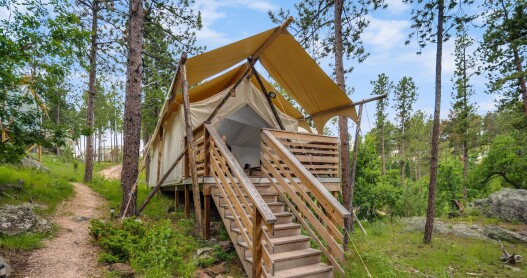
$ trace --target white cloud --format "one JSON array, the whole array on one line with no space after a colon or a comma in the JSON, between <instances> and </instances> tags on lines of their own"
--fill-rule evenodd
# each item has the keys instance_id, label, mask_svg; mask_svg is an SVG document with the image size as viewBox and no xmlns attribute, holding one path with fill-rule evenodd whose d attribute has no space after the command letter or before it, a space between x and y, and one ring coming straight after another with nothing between
<instances>
[{"instance_id":1,"label":"white cloud","mask_svg":"<svg viewBox=\"0 0 527 278\"><path fill-rule=\"evenodd\" d=\"M266 12L270 10L275 10L278 8L268 1L233 0L197 0L194 5L193 9L201 12L203 27L200 31L197 32L197 39L208 45L216 46L224 44L230 41L226 33L216 29L216 23L220 20L225 18L228 16L226 10L233 8L242 7L261 12Z\"/></svg>"},{"instance_id":2,"label":"white cloud","mask_svg":"<svg viewBox=\"0 0 527 278\"><path fill-rule=\"evenodd\" d=\"M385 0L385 3L388 4L387 11L394 14L400 14L406 11L410 8L410 5L403 3L403 1L399 0Z\"/></svg>"},{"instance_id":3,"label":"white cloud","mask_svg":"<svg viewBox=\"0 0 527 278\"><path fill-rule=\"evenodd\" d=\"M376 18L370 17L370 24L363 35L363 39L366 44L370 44L377 48L384 49L388 49L401 46L404 42L405 37L407 36L408 30L407 30L410 26L410 22L406 20L384 20Z\"/></svg>"}]
</instances>

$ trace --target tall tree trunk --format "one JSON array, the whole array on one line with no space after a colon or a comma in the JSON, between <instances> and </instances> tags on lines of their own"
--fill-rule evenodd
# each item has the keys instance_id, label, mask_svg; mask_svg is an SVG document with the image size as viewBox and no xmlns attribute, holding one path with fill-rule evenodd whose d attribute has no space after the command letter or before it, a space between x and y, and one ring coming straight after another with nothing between
<instances>
[{"instance_id":1,"label":"tall tree trunk","mask_svg":"<svg viewBox=\"0 0 527 278\"><path fill-rule=\"evenodd\" d=\"M465 141L463 141L462 149L463 169L463 194L464 204L467 205L468 203L467 181L468 173L468 155L467 142Z\"/></svg>"},{"instance_id":2,"label":"tall tree trunk","mask_svg":"<svg viewBox=\"0 0 527 278\"><path fill-rule=\"evenodd\" d=\"M56 115L56 124L59 125L60 125L60 105L57 105L56 110L57 108ZM61 155L61 150L59 146L57 146L56 149L56 155L59 156Z\"/></svg>"},{"instance_id":3,"label":"tall tree trunk","mask_svg":"<svg viewBox=\"0 0 527 278\"><path fill-rule=\"evenodd\" d=\"M116 126L117 119L117 115L116 110L115 108L114 119L114 146L115 144L114 151L114 162L119 162L119 149L117 133L117 124Z\"/></svg>"},{"instance_id":4,"label":"tall tree trunk","mask_svg":"<svg viewBox=\"0 0 527 278\"><path fill-rule=\"evenodd\" d=\"M98 161L99 163L103 160L102 151L103 153L102 142L102 131L99 131L98 134Z\"/></svg>"},{"instance_id":5,"label":"tall tree trunk","mask_svg":"<svg viewBox=\"0 0 527 278\"><path fill-rule=\"evenodd\" d=\"M438 6L437 29L437 37L436 42L437 46L436 53L435 92L435 101L434 116L431 146L430 173L430 181L428 191L428 203L425 227L424 236L424 242L428 244L431 243L433 230L435 207L435 199L437 180L438 151L439 135L440 108L441 100L441 81L442 59L443 26L444 16L444 4L443 0L439 0Z\"/></svg>"},{"instance_id":6,"label":"tall tree trunk","mask_svg":"<svg viewBox=\"0 0 527 278\"><path fill-rule=\"evenodd\" d=\"M404 122L403 125L401 139L401 159L400 166L401 164L400 173L400 178L401 186L404 186L405 182L405 145L404 126Z\"/></svg>"},{"instance_id":7,"label":"tall tree trunk","mask_svg":"<svg viewBox=\"0 0 527 278\"><path fill-rule=\"evenodd\" d=\"M382 169L382 175L385 176L386 174L386 165L385 148L385 141L384 126L384 122L383 125L381 127L381 151Z\"/></svg>"},{"instance_id":8,"label":"tall tree trunk","mask_svg":"<svg viewBox=\"0 0 527 278\"><path fill-rule=\"evenodd\" d=\"M135 186L138 176L138 168L140 141L141 119L142 54L143 34L143 13L142 0L130 0L129 9L128 36L127 78L126 87L126 94L124 118L124 139L123 162L121 177L122 203L120 215L126 217L135 215L137 196ZM128 208L125 214L126 207Z\"/></svg>"},{"instance_id":9,"label":"tall tree trunk","mask_svg":"<svg viewBox=\"0 0 527 278\"><path fill-rule=\"evenodd\" d=\"M353 211L353 190L351 182L350 151L349 143L348 120L345 116L339 116L339 128L340 150L340 154L342 189L344 206L349 211ZM335 64L336 82L340 89L345 92L345 83L343 59L343 49L342 24L343 0L336 0L334 8L335 12L334 22L335 36L335 41L334 45L335 51ZM352 219L351 217L345 220L345 230L348 232L353 230ZM344 237L345 245L347 245L347 236Z\"/></svg>"},{"instance_id":10,"label":"tall tree trunk","mask_svg":"<svg viewBox=\"0 0 527 278\"><path fill-rule=\"evenodd\" d=\"M94 102L95 96L96 68L97 48L97 32L98 28L97 24L99 7L99 0L93 0L92 5L92 32L91 37L90 60L90 67L88 89L88 96L87 119L87 126L90 132L86 140L87 143L85 152L86 156L85 161L85 165L84 182L88 182L92 180L93 164L93 143L94 139L93 135L94 121L94 116L95 106Z\"/></svg>"}]
</instances>

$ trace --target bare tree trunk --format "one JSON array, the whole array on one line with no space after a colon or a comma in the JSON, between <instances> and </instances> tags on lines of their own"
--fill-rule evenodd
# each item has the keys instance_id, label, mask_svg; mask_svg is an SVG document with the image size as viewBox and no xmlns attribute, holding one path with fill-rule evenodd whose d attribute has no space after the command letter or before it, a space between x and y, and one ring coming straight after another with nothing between
<instances>
[{"instance_id":1,"label":"bare tree trunk","mask_svg":"<svg viewBox=\"0 0 527 278\"><path fill-rule=\"evenodd\" d=\"M404 126L404 122L402 130L403 134L401 136L401 159L400 166L401 164L400 174L401 186L404 186L405 182L405 145Z\"/></svg>"},{"instance_id":2,"label":"bare tree trunk","mask_svg":"<svg viewBox=\"0 0 527 278\"><path fill-rule=\"evenodd\" d=\"M385 149L385 145L384 122L381 127L381 151L382 169L382 175L385 176L386 174L386 164Z\"/></svg>"},{"instance_id":3,"label":"bare tree trunk","mask_svg":"<svg viewBox=\"0 0 527 278\"><path fill-rule=\"evenodd\" d=\"M98 134L98 162L101 163L99 162L103 161L102 150L103 152L102 143L102 131L99 131Z\"/></svg>"},{"instance_id":4,"label":"bare tree trunk","mask_svg":"<svg viewBox=\"0 0 527 278\"><path fill-rule=\"evenodd\" d=\"M60 123L60 105L57 105L56 118L56 124L59 125ZM61 150L59 146L57 146L56 149L56 155L59 156L61 155Z\"/></svg>"},{"instance_id":5,"label":"bare tree trunk","mask_svg":"<svg viewBox=\"0 0 527 278\"><path fill-rule=\"evenodd\" d=\"M352 198L353 194L353 190L351 182L350 151L349 143L348 120L345 116L339 116L339 128L340 150L341 176L344 207L351 212L353 208ZM334 45L335 51L335 64L336 82L340 89L345 92L345 83L343 59L342 17L343 7L343 0L336 0L334 8L335 12L334 22L335 30L335 41ZM351 217L345 220L345 229L347 233L353 230L352 221ZM348 239L346 235L344 238L344 245L347 246Z\"/></svg>"},{"instance_id":6,"label":"bare tree trunk","mask_svg":"<svg viewBox=\"0 0 527 278\"><path fill-rule=\"evenodd\" d=\"M350 199L351 204L350 207L353 208L352 203L355 184L356 171L357 157L359 141L360 131L361 118L362 116L363 105L362 103L359 107L359 111L358 120L356 127L355 138L353 148L352 161L350 179L351 186ZM354 228L354 220L353 222L354 217L352 216L350 221L350 226ZM353 215L353 211L352 214Z\"/></svg>"},{"instance_id":7,"label":"bare tree trunk","mask_svg":"<svg viewBox=\"0 0 527 278\"><path fill-rule=\"evenodd\" d=\"M428 191L428 203L424 235L424 242L428 244L431 243L433 230L435 207L435 199L437 180L438 150L439 136L440 106L441 102L441 80L442 58L443 27L444 15L444 4L443 0L440 0L438 4L438 13L437 38L436 42L437 46L436 53L435 100L434 116L431 146L430 173L430 181Z\"/></svg>"},{"instance_id":8,"label":"bare tree trunk","mask_svg":"<svg viewBox=\"0 0 527 278\"><path fill-rule=\"evenodd\" d=\"M467 143L464 139L462 147L463 170L463 193L464 205L467 205L468 203L467 181L468 173L468 156Z\"/></svg>"},{"instance_id":9,"label":"bare tree trunk","mask_svg":"<svg viewBox=\"0 0 527 278\"><path fill-rule=\"evenodd\" d=\"M93 138L94 116L95 106L94 102L95 96L96 68L97 48L97 29L98 31L97 23L99 6L99 0L93 0L92 5L92 31L91 38L90 61L90 67L88 89L88 96L87 119L87 126L90 132L86 140L86 148L85 152L86 156L85 161L85 165L84 182L88 182L92 180L93 164Z\"/></svg>"},{"instance_id":10,"label":"bare tree trunk","mask_svg":"<svg viewBox=\"0 0 527 278\"><path fill-rule=\"evenodd\" d=\"M136 214L136 206L137 196L135 186L138 176L138 168L140 141L141 119L142 54L143 34L143 13L142 0L130 0L129 9L128 38L128 48L126 94L124 120L124 135L123 164L121 176L122 202L120 216L132 216ZM128 209L125 215L125 207L129 202Z\"/></svg>"}]
</instances>

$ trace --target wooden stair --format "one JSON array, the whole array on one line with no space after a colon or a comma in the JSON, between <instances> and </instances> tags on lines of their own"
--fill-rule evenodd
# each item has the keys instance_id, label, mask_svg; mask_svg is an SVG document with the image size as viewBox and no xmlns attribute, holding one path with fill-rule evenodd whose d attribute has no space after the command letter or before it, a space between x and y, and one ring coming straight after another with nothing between
<instances>
[{"instance_id":1,"label":"wooden stair","mask_svg":"<svg viewBox=\"0 0 527 278\"><path fill-rule=\"evenodd\" d=\"M343 278L344 272L341 264L345 259L342 229L345 218L350 217L350 213L329 192L314 175L319 175L322 169L334 167L337 143L336 138L332 138L270 130L263 130L261 134L262 141L261 150L262 172L268 178L252 180L248 177L216 130L209 124L204 124L205 129L198 139L201 147L193 151L200 153L199 168L204 176L212 176L216 184L211 187L210 194L246 271L249 277L332 277L337 274ZM328 263L322 263L322 254ZM302 149L293 149L299 144ZM319 250L312 248L313 242ZM329 169L322 172L327 176ZM318 154L319 149L323 150Z\"/></svg>"},{"instance_id":2,"label":"wooden stair","mask_svg":"<svg viewBox=\"0 0 527 278\"><path fill-rule=\"evenodd\" d=\"M269 236L273 246L269 246L266 241L262 241L263 246L267 249L273 262L274 272L272 276L272 270L265 267L266 277L333 277L333 267L321 262L321 251L310 248L310 237L301 235L301 225L293 221L293 213L286 211L285 203L278 200L278 194L272 185L268 184L255 184L256 188L276 217L277 221L274 226L274 234ZM212 187L212 196L232 241L235 243L236 250L246 269L247 273L251 273L248 269L252 267L252 253L248 245L241 238L240 230L222 195L219 191L217 187ZM267 226L262 226L263 230L268 232Z\"/></svg>"}]
</instances>

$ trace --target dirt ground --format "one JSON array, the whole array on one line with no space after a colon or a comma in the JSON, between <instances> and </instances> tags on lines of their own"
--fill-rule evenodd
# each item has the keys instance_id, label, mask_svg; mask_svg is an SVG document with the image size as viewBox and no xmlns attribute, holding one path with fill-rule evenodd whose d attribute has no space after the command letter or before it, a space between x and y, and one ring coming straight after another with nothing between
<instances>
[{"instance_id":1,"label":"dirt ground","mask_svg":"<svg viewBox=\"0 0 527 278\"><path fill-rule=\"evenodd\" d=\"M90 219L100 217L106 209L106 201L86 185L79 183L73 183L75 192L75 196L71 199L64 202L59 207L53 220L60 228L57 236L44 242L45 247L37 250L30 255L25 268L22 273L18 273L17 277L53 277L57 278L86 277L102 277L103 274L102 269L97 263L97 247L90 242L89 229Z\"/></svg>"},{"instance_id":2,"label":"dirt ground","mask_svg":"<svg viewBox=\"0 0 527 278\"><path fill-rule=\"evenodd\" d=\"M104 169L98 173L107 179L120 179L120 177L122 169L122 165L115 165Z\"/></svg>"}]
</instances>

